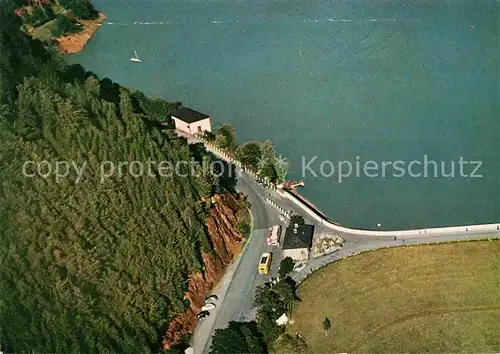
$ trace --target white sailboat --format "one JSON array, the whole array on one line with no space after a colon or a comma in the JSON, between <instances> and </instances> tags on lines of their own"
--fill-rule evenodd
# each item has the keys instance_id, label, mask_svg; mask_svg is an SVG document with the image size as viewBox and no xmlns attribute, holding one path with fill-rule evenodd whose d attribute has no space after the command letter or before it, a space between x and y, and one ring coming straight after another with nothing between
<instances>
[{"instance_id":1,"label":"white sailboat","mask_svg":"<svg viewBox=\"0 0 500 354\"><path fill-rule=\"evenodd\" d=\"M138 63L142 62L141 61L138 57L137 53L134 49L134 57L130 58L130 61Z\"/></svg>"}]
</instances>

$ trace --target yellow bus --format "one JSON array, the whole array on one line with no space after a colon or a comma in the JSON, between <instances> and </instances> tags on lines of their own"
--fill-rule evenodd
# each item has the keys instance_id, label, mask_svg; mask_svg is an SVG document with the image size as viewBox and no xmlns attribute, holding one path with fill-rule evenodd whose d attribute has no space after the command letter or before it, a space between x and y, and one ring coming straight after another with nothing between
<instances>
[{"instance_id":1,"label":"yellow bus","mask_svg":"<svg viewBox=\"0 0 500 354\"><path fill-rule=\"evenodd\" d=\"M271 264L272 258L272 254L270 253L263 253L260 259L259 265L258 268L259 274L264 274L264 275L268 274Z\"/></svg>"}]
</instances>

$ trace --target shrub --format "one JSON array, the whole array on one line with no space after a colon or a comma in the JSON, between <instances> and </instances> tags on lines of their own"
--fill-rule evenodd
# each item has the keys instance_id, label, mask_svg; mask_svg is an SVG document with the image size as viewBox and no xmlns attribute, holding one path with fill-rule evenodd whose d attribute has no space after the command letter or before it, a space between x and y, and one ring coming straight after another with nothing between
<instances>
[{"instance_id":1,"label":"shrub","mask_svg":"<svg viewBox=\"0 0 500 354\"><path fill-rule=\"evenodd\" d=\"M250 142L247 142L237 148L236 153L236 159L245 165L249 165L257 168L260 158L261 158L260 143L253 141Z\"/></svg>"},{"instance_id":2,"label":"shrub","mask_svg":"<svg viewBox=\"0 0 500 354\"><path fill-rule=\"evenodd\" d=\"M237 230L245 237L249 237L251 232L251 226L249 222L245 221L238 221L237 226Z\"/></svg>"},{"instance_id":3,"label":"shrub","mask_svg":"<svg viewBox=\"0 0 500 354\"><path fill-rule=\"evenodd\" d=\"M225 150L234 151L237 147L234 128L230 124L225 124L215 132L215 145L221 149Z\"/></svg>"},{"instance_id":4,"label":"shrub","mask_svg":"<svg viewBox=\"0 0 500 354\"><path fill-rule=\"evenodd\" d=\"M68 10L70 10L72 5L74 1L75 0L58 0L59 4L63 7Z\"/></svg>"},{"instance_id":5,"label":"shrub","mask_svg":"<svg viewBox=\"0 0 500 354\"><path fill-rule=\"evenodd\" d=\"M98 17L98 13L92 5L89 0L59 0L59 4L66 9L71 11L71 12L76 18L83 19L95 19Z\"/></svg>"},{"instance_id":6,"label":"shrub","mask_svg":"<svg viewBox=\"0 0 500 354\"><path fill-rule=\"evenodd\" d=\"M282 261L281 259L279 271L280 278L284 278L285 277L293 270L294 266L294 262L292 258L290 257L285 257Z\"/></svg>"},{"instance_id":7,"label":"shrub","mask_svg":"<svg viewBox=\"0 0 500 354\"><path fill-rule=\"evenodd\" d=\"M73 0L70 9L71 13L76 17L80 19L95 19L98 17L98 13L92 5L88 0Z\"/></svg>"},{"instance_id":8,"label":"shrub","mask_svg":"<svg viewBox=\"0 0 500 354\"><path fill-rule=\"evenodd\" d=\"M296 224L301 225L303 225L305 222L304 218L302 216L295 214L291 216L290 221L290 225Z\"/></svg>"}]
</instances>

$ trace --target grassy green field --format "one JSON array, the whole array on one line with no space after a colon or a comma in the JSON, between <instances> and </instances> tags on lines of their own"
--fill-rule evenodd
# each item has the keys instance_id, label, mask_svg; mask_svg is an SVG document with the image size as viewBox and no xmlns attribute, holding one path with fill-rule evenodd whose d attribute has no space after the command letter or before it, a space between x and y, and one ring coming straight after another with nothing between
<instances>
[{"instance_id":1,"label":"grassy green field","mask_svg":"<svg viewBox=\"0 0 500 354\"><path fill-rule=\"evenodd\" d=\"M288 332L302 334L311 353L349 353L458 352L500 352L500 241L486 241L388 249L367 253L337 262L318 271L304 282L298 291L302 302L294 307L292 314L293 324L288 325ZM331 322L331 329L325 333L322 324L326 316Z\"/></svg>"}]
</instances>

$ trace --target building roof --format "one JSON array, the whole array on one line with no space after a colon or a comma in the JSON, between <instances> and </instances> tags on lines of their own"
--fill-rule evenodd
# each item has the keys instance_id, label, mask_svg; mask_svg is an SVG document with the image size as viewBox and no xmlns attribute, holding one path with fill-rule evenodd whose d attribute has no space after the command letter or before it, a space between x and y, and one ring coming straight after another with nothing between
<instances>
[{"instance_id":1,"label":"building roof","mask_svg":"<svg viewBox=\"0 0 500 354\"><path fill-rule=\"evenodd\" d=\"M302 224L304 225L291 224L286 230L282 248L285 250L288 249L300 249L305 248L309 249L312 245L312 240L314 232L314 225ZM297 225L297 227L294 226Z\"/></svg>"},{"instance_id":2,"label":"building roof","mask_svg":"<svg viewBox=\"0 0 500 354\"><path fill-rule=\"evenodd\" d=\"M179 119L187 123L191 123L205 119L210 117L207 115L187 107L182 107L171 113L171 116Z\"/></svg>"}]
</instances>

